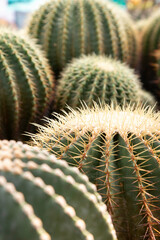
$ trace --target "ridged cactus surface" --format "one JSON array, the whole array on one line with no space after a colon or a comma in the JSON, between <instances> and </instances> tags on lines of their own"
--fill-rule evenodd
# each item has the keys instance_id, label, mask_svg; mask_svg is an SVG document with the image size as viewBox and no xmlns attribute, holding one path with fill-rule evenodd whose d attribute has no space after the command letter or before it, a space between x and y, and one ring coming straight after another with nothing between
<instances>
[{"instance_id":1,"label":"ridged cactus surface","mask_svg":"<svg viewBox=\"0 0 160 240\"><path fill-rule=\"evenodd\" d=\"M36 44L35 44L27 37L22 37L19 33L4 29L0 29L0 98L0 139L18 139L23 132L28 129L29 122L35 121L44 114L47 109L53 95L53 86L54 82L53 75L48 64L46 59L43 55Z\"/></svg>"},{"instance_id":2,"label":"ridged cactus surface","mask_svg":"<svg viewBox=\"0 0 160 240\"><path fill-rule=\"evenodd\" d=\"M122 106L122 105L130 103L137 103L140 99L140 95L141 85L138 78L133 71L123 64L118 61L106 57L98 56L92 55L94 56L84 56L79 59L75 60L67 66L67 68L63 71L62 76L59 80L57 85L55 103L55 108L58 110L62 108L63 109L68 105L74 108L81 106L81 101L83 101L89 106L93 106L93 101L98 102L111 104L111 102L116 103Z\"/></svg>"},{"instance_id":3,"label":"ridged cactus surface","mask_svg":"<svg viewBox=\"0 0 160 240\"><path fill-rule=\"evenodd\" d=\"M30 36L37 39L39 44L41 44L46 53L55 73L58 74L66 64L73 58L78 57L82 54L86 55L91 53L108 55L134 66L135 62L135 55L137 51L137 38L134 26L130 20L123 19L122 15L124 15L120 9L118 12L118 7L106 1L92 0L58 0L60 1L51 0L43 5L43 6L34 13L28 25L27 31Z\"/></svg>"},{"instance_id":4,"label":"ridged cactus surface","mask_svg":"<svg viewBox=\"0 0 160 240\"><path fill-rule=\"evenodd\" d=\"M159 113L153 113L150 109L146 110L141 108L134 110L128 107L124 109L109 107L101 108L95 105L95 108L76 111L74 110L65 116L59 116L57 120L47 120L46 126L39 126L39 133L32 136L32 144L42 147L56 154L57 158L64 159L71 165L75 166L88 176L91 182L95 183L99 192L102 196L108 210L112 217L117 234L118 239L123 240L131 240L135 239L154 240L160 238L160 117Z\"/></svg>"},{"instance_id":5,"label":"ridged cactus surface","mask_svg":"<svg viewBox=\"0 0 160 240\"><path fill-rule=\"evenodd\" d=\"M81 174L78 169L69 167L66 162L57 160L54 155L50 155L45 151L25 145L21 142L9 141L5 140L0 142L0 229L0 239L3 240L57 240L72 240L117 240L116 235L112 223L110 215L106 212L106 206L102 203L100 195L95 190L95 186L89 182L86 176Z\"/></svg>"},{"instance_id":6,"label":"ridged cactus surface","mask_svg":"<svg viewBox=\"0 0 160 240\"><path fill-rule=\"evenodd\" d=\"M146 26L145 26L142 38L142 65L141 67L142 77L145 87L149 89L147 90L151 90L155 93L156 93L157 87L154 83L156 82L154 82L156 79L156 74L154 70L153 66L156 62L155 61L154 55L155 51L156 50L160 48L160 12L159 10L151 16L148 20Z\"/></svg>"}]
</instances>

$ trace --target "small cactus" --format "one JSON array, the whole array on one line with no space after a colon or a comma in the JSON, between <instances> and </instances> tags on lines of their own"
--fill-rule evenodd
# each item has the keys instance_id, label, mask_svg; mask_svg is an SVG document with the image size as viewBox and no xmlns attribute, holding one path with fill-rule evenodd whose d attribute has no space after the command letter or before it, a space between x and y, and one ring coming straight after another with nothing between
<instances>
[{"instance_id":1,"label":"small cactus","mask_svg":"<svg viewBox=\"0 0 160 240\"><path fill-rule=\"evenodd\" d=\"M53 0L46 3L37 10L33 15L28 25L27 31L30 36L38 40L38 43L41 44L45 52L54 71L57 75L72 58L78 57L83 54L87 55L93 53L100 55L104 54L128 63L131 65L135 65L135 55L137 51L137 39L135 29L128 16L126 24L126 19L123 19L122 15L124 15L120 9L118 12L118 7L106 1L92 0L67 0L53 1Z\"/></svg>"},{"instance_id":2,"label":"small cactus","mask_svg":"<svg viewBox=\"0 0 160 240\"><path fill-rule=\"evenodd\" d=\"M66 162L57 160L55 156L51 155L44 151L37 148L33 148L21 142L9 141L5 140L0 142L0 227L0 239L11 240L55 240L72 240L70 239L79 240L117 240L116 235L109 215L106 210L106 206L102 203L100 195L95 190L95 186L89 182L86 176L81 174L78 169L69 167Z\"/></svg>"},{"instance_id":3,"label":"small cactus","mask_svg":"<svg viewBox=\"0 0 160 240\"><path fill-rule=\"evenodd\" d=\"M156 105L157 105L155 97L149 92L144 90L141 90L140 93L140 97L141 101L140 99L141 104L147 107L148 106L156 109Z\"/></svg>"},{"instance_id":4,"label":"small cactus","mask_svg":"<svg viewBox=\"0 0 160 240\"><path fill-rule=\"evenodd\" d=\"M28 126L30 121L35 121L45 113L48 107L53 96L53 89L54 79L47 61L39 49L37 45L32 42L28 37L24 37L20 36L20 33L15 32L5 29L0 29L0 98L0 139L19 139L21 134L26 130L28 130Z\"/></svg>"},{"instance_id":5,"label":"small cactus","mask_svg":"<svg viewBox=\"0 0 160 240\"><path fill-rule=\"evenodd\" d=\"M55 107L57 110L64 109L66 104L74 108L81 106L81 101L84 101L88 106L92 106L94 101L98 103L99 99L102 104L106 103L111 104L111 102L117 103L122 106L125 103L137 103L140 99L139 92L141 89L141 85L137 76L133 72L133 71L123 64L117 61L110 58L95 55L91 56L84 56L79 59L75 59L72 63L71 62L63 72L61 77L58 82L56 93Z\"/></svg>"},{"instance_id":6,"label":"small cactus","mask_svg":"<svg viewBox=\"0 0 160 240\"><path fill-rule=\"evenodd\" d=\"M118 239L125 240L139 239L154 240L160 238L160 155L159 151L160 147L160 114L156 113L154 114L151 109L146 109L138 108L133 110L130 106L122 110L120 107L107 107L102 108L96 106L90 110L89 108L77 111L73 110L71 113L64 116L59 115L58 120L47 120L46 126L39 126L39 133L32 136L32 144L46 149L56 154L57 158L66 160L71 165L75 166L88 176L91 182L95 183L99 192L102 196L107 205L107 209L111 215L117 234Z\"/></svg>"}]
</instances>

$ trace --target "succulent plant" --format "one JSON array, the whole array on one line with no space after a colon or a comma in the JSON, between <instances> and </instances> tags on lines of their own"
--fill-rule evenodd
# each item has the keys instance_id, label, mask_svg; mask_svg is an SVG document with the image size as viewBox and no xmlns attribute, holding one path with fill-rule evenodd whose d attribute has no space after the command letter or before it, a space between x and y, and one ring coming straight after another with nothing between
<instances>
[{"instance_id":1,"label":"succulent plant","mask_svg":"<svg viewBox=\"0 0 160 240\"><path fill-rule=\"evenodd\" d=\"M102 56L91 55L93 56L84 56L79 59L75 59L72 63L68 64L67 68L63 71L62 76L59 80L56 91L55 103L55 107L57 110L66 108L66 104L74 108L81 106L81 101L84 101L88 106L92 106L94 101L98 103L100 101L102 105L105 103L111 104L111 102L117 103L122 106L124 104L133 103L137 103L140 99L139 91L141 90L141 85L138 78L134 73L132 69L120 62L116 60Z\"/></svg>"},{"instance_id":2,"label":"succulent plant","mask_svg":"<svg viewBox=\"0 0 160 240\"><path fill-rule=\"evenodd\" d=\"M156 109L156 107L157 103L155 98L150 92L143 90L141 90L140 93L140 97L141 101L140 101L144 106L148 106Z\"/></svg>"},{"instance_id":3,"label":"succulent plant","mask_svg":"<svg viewBox=\"0 0 160 240\"><path fill-rule=\"evenodd\" d=\"M109 55L115 58L133 65L135 64L135 54L137 51L137 39L134 27L130 20L126 23L122 17L121 9L117 14L118 7L106 1L92 0L67 0L53 1L53 0L46 3L37 10L32 16L27 28L27 33L38 41L42 46L56 75L58 75L64 66L73 58L78 57L82 54L89 55L87 54L94 53L100 55L104 54Z\"/></svg>"},{"instance_id":4,"label":"succulent plant","mask_svg":"<svg viewBox=\"0 0 160 240\"><path fill-rule=\"evenodd\" d=\"M26 240L30 239L37 240L49 240L53 239L62 240L78 240L82 239L87 240L116 240L116 234L112 224L110 215L107 213L105 204L102 203L100 195L97 193L93 184L89 183L88 178L80 173L77 169L69 167L65 161L58 161L54 155L49 155L47 152L37 148L33 148L21 142L9 141L5 140L0 142L0 227L0 239L11 240Z\"/></svg>"},{"instance_id":5,"label":"succulent plant","mask_svg":"<svg viewBox=\"0 0 160 240\"><path fill-rule=\"evenodd\" d=\"M21 134L28 129L29 121L35 121L45 113L48 107L53 96L53 86L54 82L53 75L48 64L46 59L43 55L38 46L27 37L20 36L20 33L15 32L5 29L0 29L0 100L0 139L19 139Z\"/></svg>"},{"instance_id":6,"label":"succulent plant","mask_svg":"<svg viewBox=\"0 0 160 240\"><path fill-rule=\"evenodd\" d=\"M160 46L160 11L156 11L148 20L146 26L143 31L142 44L142 65L141 70L143 82L146 89L151 90L154 92L156 92L156 85L154 84L155 76L156 78L155 72L152 66L155 62L154 55L155 50L157 50ZM152 79L153 81L150 80Z\"/></svg>"},{"instance_id":7,"label":"succulent plant","mask_svg":"<svg viewBox=\"0 0 160 240\"><path fill-rule=\"evenodd\" d=\"M95 107L90 109L88 108L84 109L74 110L66 115L59 115L58 120L47 120L46 126L39 126L37 134L31 136L32 140L31 144L47 149L47 151L55 153L58 159L65 159L70 165L75 166L89 177L90 181L96 184L98 190L107 206L108 211L111 215L117 234L118 239L125 240L139 239L152 240L159 239L160 235L160 114L152 112L150 108L145 109L143 108L132 109L131 107L124 108L108 106L101 108L95 105Z\"/></svg>"}]
</instances>

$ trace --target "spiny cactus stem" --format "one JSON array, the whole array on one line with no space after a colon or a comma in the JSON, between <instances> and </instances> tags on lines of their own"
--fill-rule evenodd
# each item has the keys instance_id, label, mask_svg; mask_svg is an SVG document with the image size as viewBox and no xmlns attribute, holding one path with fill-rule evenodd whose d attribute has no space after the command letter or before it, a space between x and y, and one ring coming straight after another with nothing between
<instances>
[{"instance_id":1,"label":"spiny cactus stem","mask_svg":"<svg viewBox=\"0 0 160 240\"><path fill-rule=\"evenodd\" d=\"M125 136L123 136L123 138L126 144L127 148L126 148L130 154L131 155L131 159L133 163L134 167L134 170L136 174L137 178L136 182L138 183L139 192L137 196L137 197L141 196L142 200L140 201L142 205L141 209L141 213L143 211L144 216L147 220L147 228L146 232L148 232L149 229L149 236L150 236L152 240L156 240L155 235L153 231L153 225L156 223L152 221L155 221L160 223L159 220L154 217L150 208L151 202L150 204L151 199L154 199L154 196L147 192L146 188L151 185L154 185L143 179L143 176L149 173L149 171L143 169L144 173L143 175L139 173L142 170L138 164L137 163L137 158L134 153L133 150L133 146L131 146L129 139ZM148 186L144 186L144 184L146 185Z\"/></svg>"},{"instance_id":2,"label":"spiny cactus stem","mask_svg":"<svg viewBox=\"0 0 160 240\"><path fill-rule=\"evenodd\" d=\"M103 54L104 52L104 43L102 31L102 23L101 21L99 12L97 8L92 0L89 0L90 5L93 12L94 17L95 21L96 30L98 39L98 49L100 54Z\"/></svg>"}]
</instances>

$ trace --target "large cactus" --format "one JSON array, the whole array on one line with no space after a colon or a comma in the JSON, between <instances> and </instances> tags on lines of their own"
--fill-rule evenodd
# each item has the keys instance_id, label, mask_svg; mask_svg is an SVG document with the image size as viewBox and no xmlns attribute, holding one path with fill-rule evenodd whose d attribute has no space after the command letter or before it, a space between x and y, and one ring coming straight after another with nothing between
<instances>
[{"instance_id":1,"label":"large cactus","mask_svg":"<svg viewBox=\"0 0 160 240\"><path fill-rule=\"evenodd\" d=\"M69 167L65 161L59 161L52 155L50 155L45 151L22 144L21 142L9 141L0 141L0 229L0 239L3 240L55 240L72 240L70 239L79 240L117 240L116 235L109 215L106 211L105 206L102 202L99 194L95 190L95 186L90 183L87 178L74 168Z\"/></svg>"},{"instance_id":2,"label":"large cactus","mask_svg":"<svg viewBox=\"0 0 160 240\"><path fill-rule=\"evenodd\" d=\"M87 175L92 182L96 184L99 192L102 196L107 205L108 210L112 217L115 228L117 232L118 239L125 240L141 239L150 240L160 239L160 144L160 115L149 110L139 109L134 110L130 108L123 109L110 107L106 106L105 108L96 107L91 109L85 109L77 111L74 110L66 116L59 116L58 121L54 120L47 120L47 127L39 126L39 133L32 136L32 144L45 148L50 152L54 152L59 159L63 158L71 165L77 166L81 171Z\"/></svg>"},{"instance_id":3,"label":"large cactus","mask_svg":"<svg viewBox=\"0 0 160 240\"><path fill-rule=\"evenodd\" d=\"M75 57L78 57L82 54L88 54L92 53L109 55L117 59L119 59L133 65L135 64L135 54L137 51L137 39L135 30L133 25L126 15L122 17L124 15L120 9L117 13L118 8L106 1L92 0L63 0L57 1L51 0L36 11L29 22L27 31L30 36L37 39L44 49L53 68L54 72L59 73L68 61ZM127 23L125 22L127 17Z\"/></svg>"},{"instance_id":4,"label":"large cactus","mask_svg":"<svg viewBox=\"0 0 160 240\"><path fill-rule=\"evenodd\" d=\"M93 105L93 101L97 102L106 103L110 104L112 102L117 103L122 106L125 103L137 103L140 99L140 95L141 85L137 76L133 72L133 71L123 64L115 60L109 58L93 55L95 56L85 56L72 62L73 63L69 64L62 74L62 76L59 80L56 92L56 108L57 110L65 108L66 104L73 108L81 106L81 101L85 101L88 107L89 106Z\"/></svg>"},{"instance_id":5,"label":"large cactus","mask_svg":"<svg viewBox=\"0 0 160 240\"><path fill-rule=\"evenodd\" d=\"M38 46L31 41L28 37L24 37L20 36L20 33L13 32L4 29L0 29L0 139L6 138L9 139L15 139L19 138L23 131L27 130L30 121L35 121L45 113L53 96L53 75L47 62L41 51L39 50Z\"/></svg>"}]
</instances>

